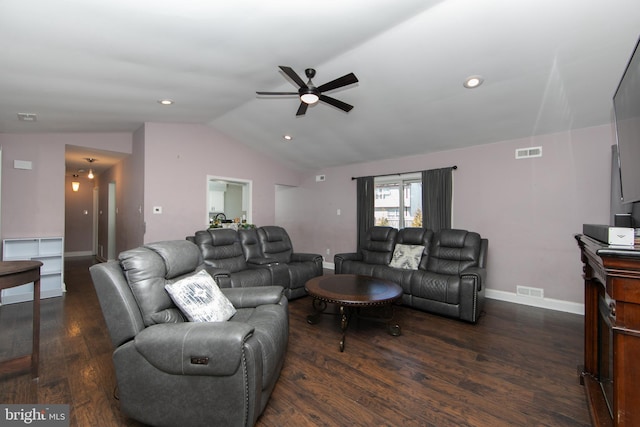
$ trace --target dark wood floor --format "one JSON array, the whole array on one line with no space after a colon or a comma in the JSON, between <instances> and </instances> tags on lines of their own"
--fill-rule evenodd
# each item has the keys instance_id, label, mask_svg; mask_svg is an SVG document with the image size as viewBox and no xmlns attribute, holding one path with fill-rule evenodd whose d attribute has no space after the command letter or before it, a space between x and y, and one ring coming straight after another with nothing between
<instances>
[{"instance_id":1,"label":"dark wood floor","mask_svg":"<svg viewBox=\"0 0 640 427\"><path fill-rule=\"evenodd\" d=\"M402 326L402 336L390 336L380 324L360 321L349 326L344 353L339 352L340 331L337 317L327 315L315 326L306 323L311 301L306 297L290 302L290 339L286 362L269 403L257 425L262 427L305 426L589 426L590 422L583 390L579 383L577 369L582 360L583 320L581 316L488 300L485 314L476 326L403 307L396 308L396 321ZM120 413L113 395L115 387L110 341L87 269L92 260L75 258L65 262L65 280L68 291L64 297L43 300L40 377L37 382L31 381L28 373L0 376L0 403L70 404L72 426L141 426ZM31 303L0 306L0 360L30 352Z\"/></svg>"}]
</instances>

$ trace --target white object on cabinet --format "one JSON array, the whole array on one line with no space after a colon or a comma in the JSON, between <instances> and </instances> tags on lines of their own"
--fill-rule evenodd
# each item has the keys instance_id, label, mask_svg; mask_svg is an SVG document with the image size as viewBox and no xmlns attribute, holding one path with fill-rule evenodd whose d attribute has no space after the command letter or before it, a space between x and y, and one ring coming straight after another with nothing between
<instances>
[{"instance_id":1,"label":"white object on cabinet","mask_svg":"<svg viewBox=\"0 0 640 427\"><path fill-rule=\"evenodd\" d=\"M41 238L3 239L3 261L28 260L36 260L42 262L41 271L41 299L61 296L65 292L63 260L64 246L62 237L45 237ZM33 282L17 287L2 290L1 299L1 304L9 304L33 300Z\"/></svg>"}]
</instances>

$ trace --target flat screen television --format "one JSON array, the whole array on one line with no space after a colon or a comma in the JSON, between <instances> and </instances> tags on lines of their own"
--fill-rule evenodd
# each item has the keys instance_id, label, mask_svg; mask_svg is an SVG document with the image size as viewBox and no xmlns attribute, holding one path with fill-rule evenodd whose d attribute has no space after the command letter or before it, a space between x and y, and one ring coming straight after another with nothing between
<instances>
[{"instance_id":1,"label":"flat screen television","mask_svg":"<svg viewBox=\"0 0 640 427\"><path fill-rule=\"evenodd\" d=\"M640 201L640 39L638 41L613 98L614 112L621 186L621 198L623 203L632 203Z\"/></svg>"}]
</instances>

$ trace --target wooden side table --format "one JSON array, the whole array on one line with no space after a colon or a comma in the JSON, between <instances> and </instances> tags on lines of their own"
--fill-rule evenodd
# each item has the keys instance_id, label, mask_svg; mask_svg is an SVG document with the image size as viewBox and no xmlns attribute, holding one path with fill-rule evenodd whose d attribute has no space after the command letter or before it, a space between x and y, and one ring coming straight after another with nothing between
<instances>
[{"instance_id":1,"label":"wooden side table","mask_svg":"<svg viewBox=\"0 0 640 427\"><path fill-rule=\"evenodd\" d=\"M34 283L33 300L32 347L32 353L27 355L0 362L0 374L4 374L9 372L31 368L32 379L38 378L39 356L40 318L40 268L43 264L39 261L6 261L0 263L0 290L26 284L32 282Z\"/></svg>"}]
</instances>

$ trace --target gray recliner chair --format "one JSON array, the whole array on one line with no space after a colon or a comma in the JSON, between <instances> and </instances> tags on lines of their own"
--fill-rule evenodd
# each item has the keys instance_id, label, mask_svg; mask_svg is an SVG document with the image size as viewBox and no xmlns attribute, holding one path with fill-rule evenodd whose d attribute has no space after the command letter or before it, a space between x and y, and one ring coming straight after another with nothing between
<instances>
[{"instance_id":1,"label":"gray recliner chair","mask_svg":"<svg viewBox=\"0 0 640 427\"><path fill-rule=\"evenodd\" d=\"M278 278L278 282L273 283L286 283L285 288L285 293L289 299L298 298L307 295L304 286L307 281L315 277L323 275L323 259L321 255L317 254L295 252L290 237L284 228L277 226L263 226L257 229L257 233L263 256L268 259L274 260L287 266L285 272L287 277L283 278Z\"/></svg>"},{"instance_id":2,"label":"gray recliner chair","mask_svg":"<svg viewBox=\"0 0 640 427\"><path fill-rule=\"evenodd\" d=\"M202 256L197 246L186 240L155 243L121 253L118 260L91 266L90 271L115 350L113 356L122 411L132 418L153 426L252 426L263 411L280 374L288 342L288 303L281 286L271 286L221 289L236 309L236 314L226 322L187 322L163 287L203 269Z\"/></svg>"}]
</instances>

